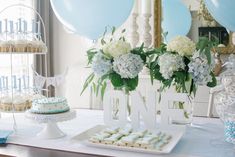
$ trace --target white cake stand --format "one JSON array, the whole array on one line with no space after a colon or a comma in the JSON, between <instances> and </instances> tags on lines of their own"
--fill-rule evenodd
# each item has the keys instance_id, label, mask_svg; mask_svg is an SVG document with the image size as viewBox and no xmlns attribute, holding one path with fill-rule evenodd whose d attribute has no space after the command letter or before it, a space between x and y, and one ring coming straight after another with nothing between
<instances>
[{"instance_id":1,"label":"white cake stand","mask_svg":"<svg viewBox=\"0 0 235 157\"><path fill-rule=\"evenodd\" d=\"M76 118L76 112L75 110L71 110L67 112L55 114L39 114L33 113L28 110L25 114L26 118L27 118L35 122L35 121L39 123L44 123L46 124L43 130L37 134L37 137L40 138L45 139L49 139L60 138L65 136L65 132L64 134L59 127L58 128L57 122L61 122L71 120L75 118Z\"/></svg>"}]
</instances>

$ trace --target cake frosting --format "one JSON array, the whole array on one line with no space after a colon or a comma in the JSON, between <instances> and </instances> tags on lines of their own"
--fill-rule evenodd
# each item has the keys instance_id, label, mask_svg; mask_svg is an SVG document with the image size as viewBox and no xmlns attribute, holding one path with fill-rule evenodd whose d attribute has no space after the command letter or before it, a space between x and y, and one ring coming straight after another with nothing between
<instances>
[{"instance_id":1,"label":"cake frosting","mask_svg":"<svg viewBox=\"0 0 235 157\"><path fill-rule=\"evenodd\" d=\"M49 98L42 98L34 100L33 99L32 106L32 107L30 111L34 113L49 114L65 112L69 110L69 107L66 98L60 97L53 97Z\"/></svg>"}]
</instances>

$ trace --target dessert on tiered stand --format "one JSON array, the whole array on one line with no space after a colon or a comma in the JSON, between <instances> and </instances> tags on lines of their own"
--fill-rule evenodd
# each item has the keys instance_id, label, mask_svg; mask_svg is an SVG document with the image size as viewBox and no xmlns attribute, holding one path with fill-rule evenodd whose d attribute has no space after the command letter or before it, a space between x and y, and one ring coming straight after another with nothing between
<instances>
[{"instance_id":1,"label":"dessert on tiered stand","mask_svg":"<svg viewBox=\"0 0 235 157\"><path fill-rule=\"evenodd\" d=\"M17 53L42 53L47 51L47 48L45 43L41 40L33 40L19 39L17 40L12 40L0 41L0 53L12 53L10 52Z\"/></svg>"},{"instance_id":2,"label":"dessert on tiered stand","mask_svg":"<svg viewBox=\"0 0 235 157\"><path fill-rule=\"evenodd\" d=\"M31 108L32 104L32 101L39 98L43 98L44 96L39 94L35 94L31 95L27 94L29 95L14 95L13 97L9 96L5 96L1 98L0 103L0 110L3 112L12 112L13 110L16 112L22 112L26 110ZM13 108L14 106L14 109Z\"/></svg>"},{"instance_id":3,"label":"dessert on tiered stand","mask_svg":"<svg viewBox=\"0 0 235 157\"><path fill-rule=\"evenodd\" d=\"M32 108L30 110L26 111L26 118L27 118L39 123L45 123L47 124L43 130L37 135L37 137L45 139L59 138L65 136L65 134L61 131L57 125L57 122L67 121L75 118L76 117L76 113L74 110L70 110L66 98L60 97L53 97L49 98L43 98L34 100L32 104Z\"/></svg>"}]
</instances>

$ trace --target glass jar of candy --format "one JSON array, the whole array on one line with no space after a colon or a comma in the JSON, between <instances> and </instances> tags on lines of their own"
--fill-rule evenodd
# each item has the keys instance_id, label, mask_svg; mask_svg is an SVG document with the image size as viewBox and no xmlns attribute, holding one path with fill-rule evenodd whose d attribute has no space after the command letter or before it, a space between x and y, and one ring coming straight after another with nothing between
<instances>
[{"instance_id":1,"label":"glass jar of candy","mask_svg":"<svg viewBox=\"0 0 235 157\"><path fill-rule=\"evenodd\" d=\"M227 94L235 96L235 55L233 54L229 56L228 62L225 63L226 69L226 70L223 74L222 72L222 77L221 81Z\"/></svg>"},{"instance_id":2,"label":"glass jar of candy","mask_svg":"<svg viewBox=\"0 0 235 157\"><path fill-rule=\"evenodd\" d=\"M224 114L224 129L225 137L225 141L230 143L235 144L235 105L234 103L230 105L226 110Z\"/></svg>"}]
</instances>

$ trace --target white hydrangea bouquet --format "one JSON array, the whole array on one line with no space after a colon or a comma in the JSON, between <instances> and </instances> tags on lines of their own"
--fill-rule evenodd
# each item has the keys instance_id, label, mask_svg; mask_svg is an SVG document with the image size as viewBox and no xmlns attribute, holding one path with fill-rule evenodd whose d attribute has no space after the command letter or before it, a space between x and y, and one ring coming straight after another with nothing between
<instances>
[{"instance_id":1,"label":"white hydrangea bouquet","mask_svg":"<svg viewBox=\"0 0 235 157\"><path fill-rule=\"evenodd\" d=\"M206 38L201 38L196 44L186 36L177 36L171 40L168 44L162 44L160 48L155 49L149 58L148 68L150 69L151 80L153 81L155 79L160 81L162 85L161 87L161 91L172 86L176 86L176 91L182 93L187 93L190 95L194 94L195 96L198 85L207 85L208 87L212 87L216 86L216 79L213 73L214 63L211 53L211 49L215 46L215 42L211 42Z\"/></svg>"},{"instance_id":2,"label":"white hydrangea bouquet","mask_svg":"<svg viewBox=\"0 0 235 157\"><path fill-rule=\"evenodd\" d=\"M123 36L117 39L113 37L107 40L104 36L101 40L101 48L91 49L87 51L88 61L88 65L92 68L92 72L85 82L84 87L82 92L91 84L97 96L100 91L103 98L103 96L107 85L107 81L111 82L112 86L117 90L123 90L127 93L131 91L135 90L138 84L138 75L142 70L145 64L146 60L146 55L144 51L144 46L132 49L130 43L127 42ZM112 37L114 34L115 30L112 31ZM123 33L126 31L124 30L121 32Z\"/></svg>"}]
</instances>

